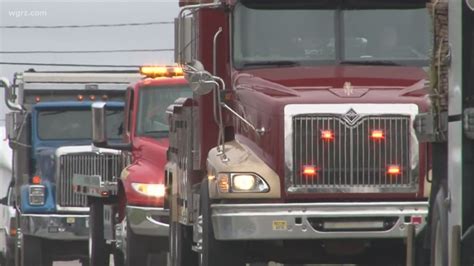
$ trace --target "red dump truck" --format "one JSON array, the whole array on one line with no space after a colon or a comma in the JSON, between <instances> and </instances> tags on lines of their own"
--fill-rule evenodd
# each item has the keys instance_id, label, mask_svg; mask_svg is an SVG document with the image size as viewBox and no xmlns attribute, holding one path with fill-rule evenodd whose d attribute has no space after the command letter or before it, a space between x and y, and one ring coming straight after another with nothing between
<instances>
[{"instance_id":1,"label":"red dump truck","mask_svg":"<svg viewBox=\"0 0 474 266\"><path fill-rule=\"evenodd\" d=\"M119 177L111 181L105 180L100 175L74 175L75 192L87 195L90 206L90 255L91 265L109 265L110 252L114 254L115 265L166 265L168 256L168 211L163 208L165 191L164 182L164 168L168 146L168 134L169 128L166 112L167 107L178 98L191 96L192 92L183 76L182 68L177 67L141 67L143 79L129 87L126 94L125 117L123 128L124 142L108 142L105 119L107 107L106 102L97 102L92 105L93 125L93 140L96 147L120 150L125 166Z\"/></svg>"}]
</instances>

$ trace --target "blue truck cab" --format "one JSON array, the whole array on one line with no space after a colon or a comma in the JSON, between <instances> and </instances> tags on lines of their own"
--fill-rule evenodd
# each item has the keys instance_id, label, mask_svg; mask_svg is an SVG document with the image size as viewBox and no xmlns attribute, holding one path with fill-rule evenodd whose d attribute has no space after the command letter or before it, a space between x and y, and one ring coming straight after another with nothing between
<instances>
[{"instance_id":1,"label":"blue truck cab","mask_svg":"<svg viewBox=\"0 0 474 266\"><path fill-rule=\"evenodd\" d=\"M80 260L84 265L88 265L89 213L87 197L75 193L72 181L74 174L106 176L110 181L118 177L125 163L120 151L94 147L91 143L92 135L91 104L98 101L105 101L109 107L106 116L108 135L112 142L121 140L124 120L124 99L127 86L141 78L138 73L124 72L24 72L15 75L13 84L10 86L7 79L2 79L7 106L13 111L6 116L7 137L13 152L12 172L14 183L15 205L19 231L18 244L21 262L16 265L33 266L51 266L54 260Z\"/></svg>"},{"instance_id":2,"label":"blue truck cab","mask_svg":"<svg viewBox=\"0 0 474 266\"><path fill-rule=\"evenodd\" d=\"M31 158L33 168L31 173L34 173L29 184L22 185L21 190L21 209L23 214L46 214L58 212L62 208L57 203L56 195L56 190L62 190L57 186L59 181L55 178L58 171L55 158L56 152L62 147L67 147L90 146L91 140L91 130L90 115L92 101L83 101L79 102L67 101L49 102L35 104L32 109L31 122L31 145L32 149ZM108 118L108 128L111 133L112 139L120 140L123 120L123 114L124 102L113 101L115 102L108 102L109 109ZM83 201L75 207L86 207L86 202ZM36 194L32 196L32 190Z\"/></svg>"}]
</instances>

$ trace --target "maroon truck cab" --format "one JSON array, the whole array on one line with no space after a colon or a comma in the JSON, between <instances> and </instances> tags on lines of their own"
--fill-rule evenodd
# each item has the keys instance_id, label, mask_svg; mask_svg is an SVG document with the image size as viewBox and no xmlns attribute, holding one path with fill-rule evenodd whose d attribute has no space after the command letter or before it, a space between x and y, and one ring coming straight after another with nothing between
<instances>
[{"instance_id":1,"label":"maroon truck cab","mask_svg":"<svg viewBox=\"0 0 474 266\"><path fill-rule=\"evenodd\" d=\"M383 263L390 257L395 261L403 259L403 241L422 234L425 228L428 211L430 160L427 156L429 146L419 143L412 125L417 114L429 110L428 81L431 42L429 13L425 1L363 0L339 1L280 1L276 3L260 0L180 1L182 8L177 29L177 61L184 64L185 72L195 93L194 99L177 103L170 109L172 121L191 121L195 124L170 133L170 161L167 168L172 182L172 238L180 239L182 227L193 229L192 243L184 242L198 252L205 265L223 265L224 261L235 261L235 265L258 261L300 262ZM240 247L244 241L246 248L233 254L221 251ZM187 257L184 251L176 249L171 257ZM175 140L184 138L190 142L185 147ZM217 250L222 253L219 259L211 255ZM380 252L381 247L390 247L391 252Z\"/></svg>"}]
</instances>

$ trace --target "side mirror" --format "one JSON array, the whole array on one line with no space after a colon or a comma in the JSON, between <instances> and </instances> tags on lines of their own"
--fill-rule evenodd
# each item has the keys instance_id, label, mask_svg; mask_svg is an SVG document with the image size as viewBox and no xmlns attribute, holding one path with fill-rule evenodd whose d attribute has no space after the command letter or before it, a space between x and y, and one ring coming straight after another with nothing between
<instances>
[{"instance_id":1,"label":"side mirror","mask_svg":"<svg viewBox=\"0 0 474 266\"><path fill-rule=\"evenodd\" d=\"M23 110L22 106L12 101L12 97L11 92L12 94L12 88L8 79L6 78L0 78L0 87L3 87L4 91L4 97L5 103L9 109L17 111L21 111Z\"/></svg>"},{"instance_id":2,"label":"side mirror","mask_svg":"<svg viewBox=\"0 0 474 266\"><path fill-rule=\"evenodd\" d=\"M108 142L106 114L106 102L96 102L92 104L92 140L93 144L97 147L114 149L121 150L131 150L131 143L110 143Z\"/></svg>"},{"instance_id":3,"label":"side mirror","mask_svg":"<svg viewBox=\"0 0 474 266\"><path fill-rule=\"evenodd\" d=\"M193 17L179 17L175 19L175 62L176 62L182 65L192 61L195 57L195 47L194 40L195 42L193 26L194 22Z\"/></svg>"},{"instance_id":4,"label":"side mirror","mask_svg":"<svg viewBox=\"0 0 474 266\"><path fill-rule=\"evenodd\" d=\"M200 61L194 60L192 64L189 64L189 67L194 70L190 72L186 72L185 77L194 93L198 95L205 95L211 92L216 85L212 83L213 79L211 74L205 70L203 65Z\"/></svg>"},{"instance_id":5,"label":"side mirror","mask_svg":"<svg viewBox=\"0 0 474 266\"><path fill-rule=\"evenodd\" d=\"M96 102L92 104L92 136L93 144L98 147L103 147L107 146L107 130L105 110L106 104L105 102Z\"/></svg>"}]
</instances>

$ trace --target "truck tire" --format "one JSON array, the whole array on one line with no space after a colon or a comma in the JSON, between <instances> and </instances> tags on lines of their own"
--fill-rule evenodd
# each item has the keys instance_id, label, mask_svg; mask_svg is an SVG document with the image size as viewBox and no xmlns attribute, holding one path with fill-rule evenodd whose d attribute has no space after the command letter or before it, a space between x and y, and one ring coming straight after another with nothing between
<instances>
[{"instance_id":1,"label":"truck tire","mask_svg":"<svg viewBox=\"0 0 474 266\"><path fill-rule=\"evenodd\" d=\"M183 225L178 222L171 222L170 227L170 235L169 239L170 243L169 245L170 251L170 266L197 266L198 264L197 260L198 258L196 253L192 249L192 234L191 229Z\"/></svg>"},{"instance_id":2,"label":"truck tire","mask_svg":"<svg viewBox=\"0 0 474 266\"><path fill-rule=\"evenodd\" d=\"M125 266L135 266L140 265L147 266L148 260L148 242L146 238L136 234L132 231L128 221L127 219L126 224L126 238L127 244L126 242Z\"/></svg>"},{"instance_id":3,"label":"truck tire","mask_svg":"<svg viewBox=\"0 0 474 266\"><path fill-rule=\"evenodd\" d=\"M46 250L46 243L42 243L43 241L39 238L32 236L26 235L22 235L21 264L23 266L52 266L53 262L52 258L47 254L51 254Z\"/></svg>"},{"instance_id":4,"label":"truck tire","mask_svg":"<svg viewBox=\"0 0 474 266\"><path fill-rule=\"evenodd\" d=\"M104 236L104 223L103 216L104 206L102 201L98 199L92 199L89 205L90 209L89 218L90 229L89 234L89 262L90 266L102 266L109 265L109 254Z\"/></svg>"},{"instance_id":5,"label":"truck tire","mask_svg":"<svg viewBox=\"0 0 474 266\"><path fill-rule=\"evenodd\" d=\"M125 265L125 261L123 252L119 250L116 249L114 252L113 256L114 262L114 266L123 266Z\"/></svg>"},{"instance_id":6,"label":"truck tire","mask_svg":"<svg viewBox=\"0 0 474 266\"><path fill-rule=\"evenodd\" d=\"M200 210L202 217L202 251L198 260L200 266L245 266L244 257L242 253L243 247L239 246L239 243L235 241L231 241L227 242L216 240L214 234L211 218L211 211L210 206L211 202L209 196L208 180L206 179L201 183L200 200Z\"/></svg>"},{"instance_id":7,"label":"truck tire","mask_svg":"<svg viewBox=\"0 0 474 266\"><path fill-rule=\"evenodd\" d=\"M448 212L446 206L444 202L446 197L445 189L441 186L438 192L437 192L432 211L431 222L431 266L443 266L448 265L448 253L447 249L448 241Z\"/></svg>"}]
</instances>

